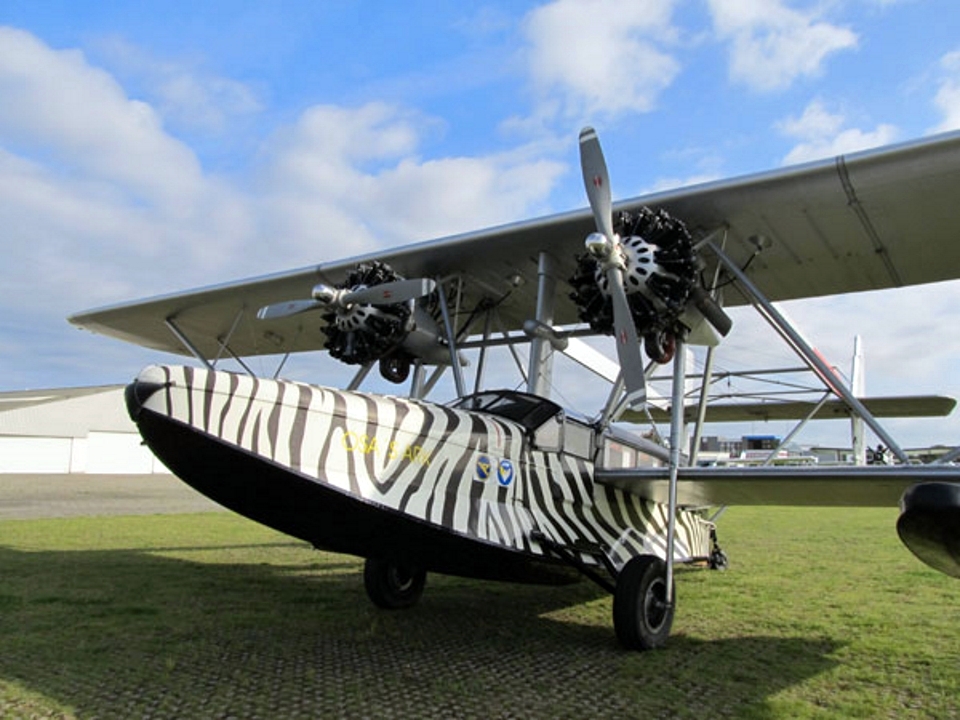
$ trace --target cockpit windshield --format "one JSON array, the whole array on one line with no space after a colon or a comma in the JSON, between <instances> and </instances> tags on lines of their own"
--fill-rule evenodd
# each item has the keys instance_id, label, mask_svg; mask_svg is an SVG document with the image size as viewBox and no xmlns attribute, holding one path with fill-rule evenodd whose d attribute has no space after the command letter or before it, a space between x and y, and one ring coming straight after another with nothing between
<instances>
[{"instance_id":1,"label":"cockpit windshield","mask_svg":"<svg viewBox=\"0 0 960 720\"><path fill-rule=\"evenodd\" d=\"M500 390L498 391L488 391L460 398L452 402L449 406L454 408L488 413L517 422L529 431L535 430L548 420L562 411L562 407L547 399L518 391Z\"/></svg>"}]
</instances>

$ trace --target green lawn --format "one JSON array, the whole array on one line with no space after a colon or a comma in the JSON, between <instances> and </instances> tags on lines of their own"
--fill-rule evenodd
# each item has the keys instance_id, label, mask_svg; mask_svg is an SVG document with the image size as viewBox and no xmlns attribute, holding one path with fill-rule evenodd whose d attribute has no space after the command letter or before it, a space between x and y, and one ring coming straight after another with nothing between
<instances>
[{"instance_id":1,"label":"green lawn","mask_svg":"<svg viewBox=\"0 0 960 720\"><path fill-rule=\"evenodd\" d=\"M960 717L960 583L926 568L898 543L894 510L740 509L732 509L721 519L721 542L732 560L728 573L683 570L678 579L679 610L668 649L635 655L618 649L610 623L611 599L589 583L560 588L502 585L431 576L422 602L410 611L389 614L371 607L363 592L359 560L323 553L229 514L10 521L0 523L0 716L7 717L635 717Z\"/></svg>"}]
</instances>

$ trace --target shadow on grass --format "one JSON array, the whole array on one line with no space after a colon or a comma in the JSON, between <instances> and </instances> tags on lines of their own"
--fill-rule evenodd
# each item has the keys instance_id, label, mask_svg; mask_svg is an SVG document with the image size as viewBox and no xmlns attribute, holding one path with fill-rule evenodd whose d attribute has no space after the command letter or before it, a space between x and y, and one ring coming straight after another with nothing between
<instances>
[{"instance_id":1,"label":"shadow on grass","mask_svg":"<svg viewBox=\"0 0 960 720\"><path fill-rule=\"evenodd\" d=\"M0 715L47 715L57 712L85 717L355 717L707 716L748 712L763 718L765 698L834 666L830 641L757 636L708 642L678 635L664 651L637 655L619 650L610 625L610 601L589 583L559 588L504 585L431 576L423 601L413 610L395 613L378 611L366 601L358 561L319 552L306 564L206 564L136 551L24 552L0 548Z\"/></svg>"}]
</instances>

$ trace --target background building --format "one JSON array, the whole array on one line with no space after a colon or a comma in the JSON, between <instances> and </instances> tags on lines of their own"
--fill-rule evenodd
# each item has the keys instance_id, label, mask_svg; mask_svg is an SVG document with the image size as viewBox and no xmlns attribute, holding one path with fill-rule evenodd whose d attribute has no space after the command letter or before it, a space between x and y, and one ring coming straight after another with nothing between
<instances>
[{"instance_id":1,"label":"background building","mask_svg":"<svg viewBox=\"0 0 960 720\"><path fill-rule=\"evenodd\" d=\"M135 474L168 473L166 469L141 442L139 433L127 414L123 399L123 385L0 393L0 473L45 474L85 473L96 474Z\"/></svg>"}]
</instances>

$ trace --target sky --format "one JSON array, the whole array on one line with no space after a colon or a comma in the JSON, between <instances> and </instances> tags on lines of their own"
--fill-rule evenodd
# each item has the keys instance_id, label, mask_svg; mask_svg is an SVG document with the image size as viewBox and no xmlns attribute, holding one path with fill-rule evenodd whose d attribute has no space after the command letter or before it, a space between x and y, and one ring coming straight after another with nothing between
<instances>
[{"instance_id":1,"label":"sky","mask_svg":"<svg viewBox=\"0 0 960 720\"><path fill-rule=\"evenodd\" d=\"M1 0L0 16L0 391L126 382L145 364L174 359L71 327L66 316L93 307L310 265L318 262L585 206L577 156L577 133L584 124L598 128L610 168L615 198L771 169L960 128L960 6L953 0L560 0L548 3L498 2L114 2ZM868 395L942 393L960 397L960 339L953 330L960 283L945 284L787 303L789 314L830 361L847 371L856 333L863 337ZM796 365L788 352L775 350L762 325L738 309L735 329L716 360L721 370ZM960 417L886 424L905 446L960 442ZM344 376L316 358L297 359L290 371L317 381ZM810 439L834 445L848 442L843 423L820 423ZM742 431L783 434L790 426L757 423ZM600 407L599 390L564 400Z\"/></svg>"}]
</instances>

